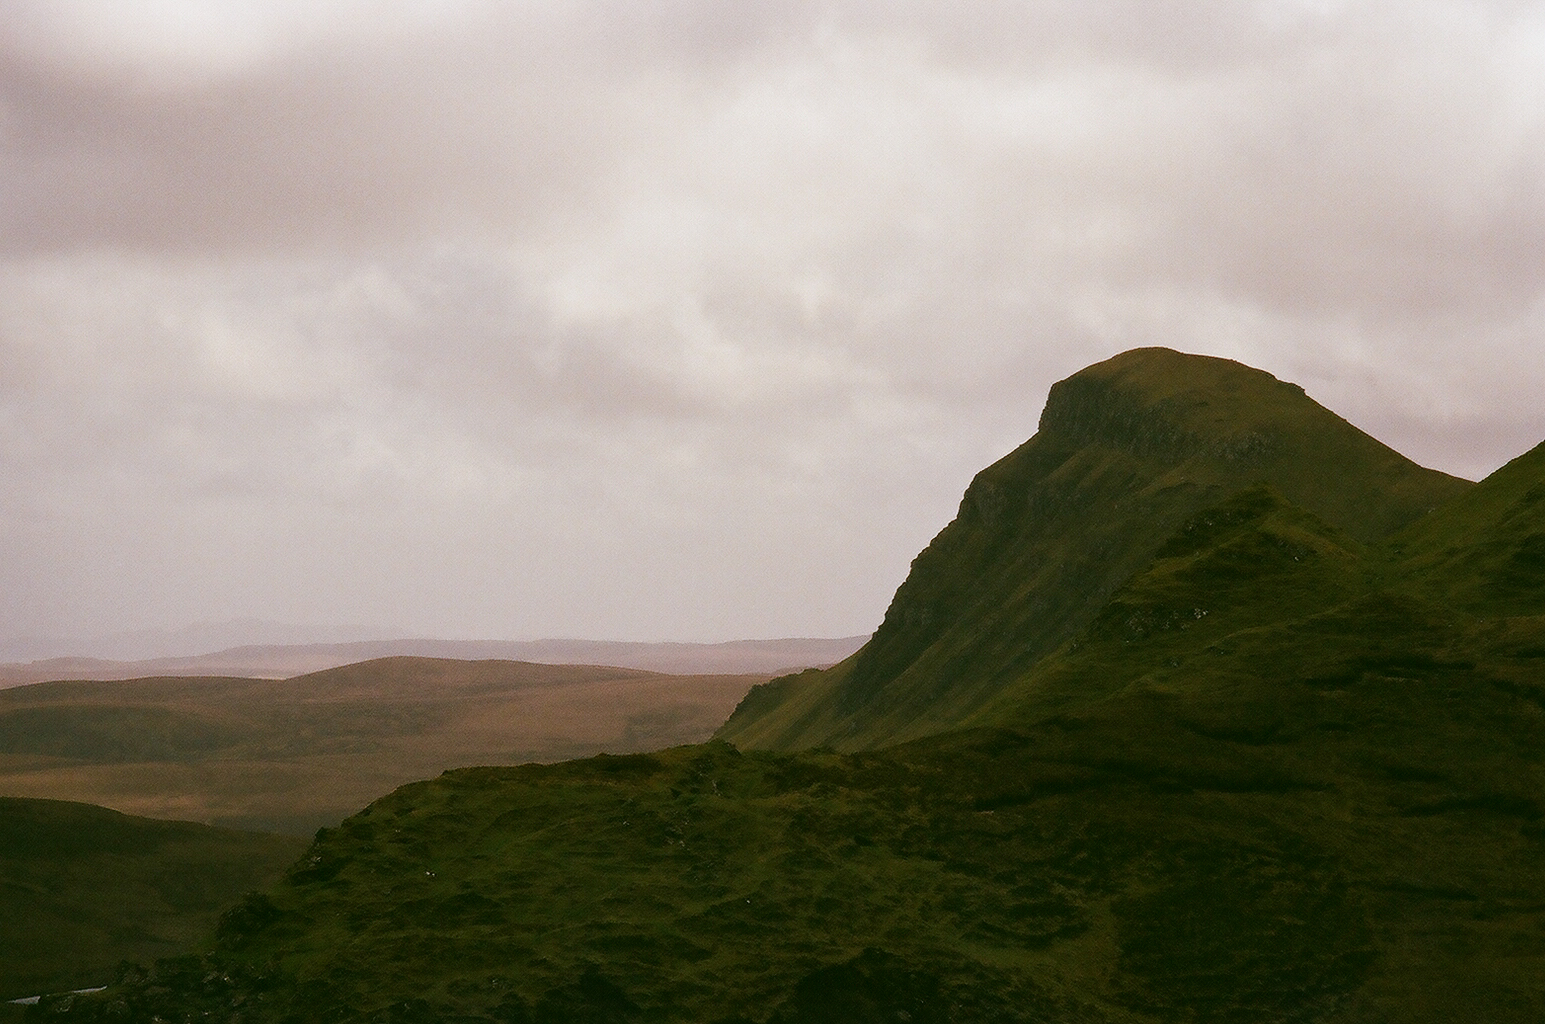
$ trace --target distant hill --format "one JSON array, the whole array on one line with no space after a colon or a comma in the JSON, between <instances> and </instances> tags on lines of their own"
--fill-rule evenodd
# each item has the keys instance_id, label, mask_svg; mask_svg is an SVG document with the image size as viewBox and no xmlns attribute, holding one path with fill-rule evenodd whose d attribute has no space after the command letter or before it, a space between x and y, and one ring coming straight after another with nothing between
<instances>
[{"instance_id":1,"label":"distant hill","mask_svg":"<svg viewBox=\"0 0 1545 1024\"><path fill-rule=\"evenodd\" d=\"M496 660L634 668L674 675L774 674L836 664L856 651L868 637L745 640L720 643L656 643L554 639L530 641L466 641L423 639L380 640L343 643L240 646L195 656L128 661L73 657L58 657L0 665L0 686L64 679L108 680L164 676L232 676L282 679L371 659L406 656L466 660Z\"/></svg>"},{"instance_id":2,"label":"distant hill","mask_svg":"<svg viewBox=\"0 0 1545 1024\"><path fill-rule=\"evenodd\" d=\"M825 744L855 750L932 733L963 724L1004 688L1093 621L1114 594L1191 517L1246 487L1262 483L1361 544L1377 541L1469 489L1470 483L1420 467L1309 399L1299 387L1233 361L1141 348L1094 365L1051 388L1036 436L974 478L956 517L915 560L872 640L847 662L826 673L813 673L758 691L719 735L735 743L791 749Z\"/></svg>"},{"instance_id":3,"label":"distant hill","mask_svg":"<svg viewBox=\"0 0 1545 1024\"><path fill-rule=\"evenodd\" d=\"M355 663L283 680L212 677L166 677L111 681L57 680L0 690L0 793L94 802L139 814L304 834L336 822L394 786L464 765L550 761L607 751L620 753L706 739L761 675L671 675L608 667L397 657Z\"/></svg>"},{"instance_id":4,"label":"distant hill","mask_svg":"<svg viewBox=\"0 0 1545 1024\"><path fill-rule=\"evenodd\" d=\"M237 647L258 646L290 646L341 643L365 639L379 639L401 631L383 631L360 625L335 625L311 626L247 618L231 620L195 622L178 628L146 629L68 636L39 634L0 636L0 659L17 662L66 657L121 661L181 658Z\"/></svg>"},{"instance_id":5,"label":"distant hill","mask_svg":"<svg viewBox=\"0 0 1545 1024\"><path fill-rule=\"evenodd\" d=\"M845 663L753 687L713 743L544 765L468 768L403 787L322 834L280 883L229 911L208 947L98 996L44 1001L46 1020L107 1021L112 1012L183 1019L388 1021L708 1021L724 1024L1075 1022L1082 1024L1535 1024L1545 1017L1545 446L1474 485L1417 467L1267 374L1224 361L1142 349L1088 369L1053 388L1037 437L974 480L957 517L918 558L873 640Z\"/></svg>"},{"instance_id":6,"label":"distant hill","mask_svg":"<svg viewBox=\"0 0 1545 1024\"><path fill-rule=\"evenodd\" d=\"M79 803L0 797L0 1001L105 983L121 959L146 962L180 952L213 930L219 913L248 890L270 886L305 847L303 839L213 828L188 822L149 820Z\"/></svg>"}]
</instances>

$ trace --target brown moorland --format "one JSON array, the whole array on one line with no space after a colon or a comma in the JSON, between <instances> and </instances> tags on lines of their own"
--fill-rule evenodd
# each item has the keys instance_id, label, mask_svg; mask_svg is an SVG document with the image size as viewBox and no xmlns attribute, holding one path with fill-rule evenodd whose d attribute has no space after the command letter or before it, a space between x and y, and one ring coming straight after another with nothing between
<instances>
[{"instance_id":1,"label":"brown moorland","mask_svg":"<svg viewBox=\"0 0 1545 1024\"><path fill-rule=\"evenodd\" d=\"M54 681L0 690L0 795L83 801L146 817L192 820L224 826L301 834L335 823L397 786L463 766L556 761L604 752L627 753L705 740L763 675L670 675L611 667L396 657L368 661L283 680L212 677L163 677L116 681Z\"/></svg>"}]
</instances>

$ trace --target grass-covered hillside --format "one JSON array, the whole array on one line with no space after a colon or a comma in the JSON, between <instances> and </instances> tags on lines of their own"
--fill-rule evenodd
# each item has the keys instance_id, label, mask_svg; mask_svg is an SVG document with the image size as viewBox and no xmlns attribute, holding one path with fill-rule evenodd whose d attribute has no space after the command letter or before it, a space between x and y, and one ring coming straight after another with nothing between
<instances>
[{"instance_id":1,"label":"grass-covered hillside","mask_svg":"<svg viewBox=\"0 0 1545 1024\"><path fill-rule=\"evenodd\" d=\"M1397 570L1395 577L1406 585L1417 587L1443 603L1484 619L1520 614L1545 614L1545 465L1545 443L1507 464L1460 498L1419 521L1392 539L1388 546Z\"/></svg>"},{"instance_id":2,"label":"grass-covered hillside","mask_svg":"<svg viewBox=\"0 0 1545 1024\"><path fill-rule=\"evenodd\" d=\"M1244 488L1263 483L1358 544L1373 543L1466 491L1468 483L1415 465L1309 399L1301 388L1232 361L1141 348L1088 368L1051 388L1037 435L974 479L952 521L917 558L871 641L852 658L828 672L811 672L761 691L718 734L738 744L793 750L820 744L852 750L923 736L967 721L1002 690L1091 623L1121 585L1144 568L1182 524Z\"/></svg>"},{"instance_id":3,"label":"grass-covered hillside","mask_svg":"<svg viewBox=\"0 0 1545 1024\"><path fill-rule=\"evenodd\" d=\"M43 1002L34 1015L56 1020L453 1021L1047 1022L1408 1024L1545 1021L1545 576L1535 562L1545 524L1545 460L1538 449L1474 486L1420 470L1267 376L1230 364L1151 351L1130 354L1058 386L1038 437L973 483L959 518L923 553L870 648L836 670L787 678L753 690L721 733L735 741L552 765L460 770L397 790L318 838L280 884L233 907L203 950L100 995Z\"/></svg>"},{"instance_id":4,"label":"grass-covered hillside","mask_svg":"<svg viewBox=\"0 0 1545 1024\"><path fill-rule=\"evenodd\" d=\"M1545 843L1540 752L1545 746L1541 690L1454 657L1465 640L1397 601L1371 601L1235 647L1233 665L1272 664L1270 690L1244 677L1208 693L1157 682L1025 728L972 729L863 754L742 752L722 743L548 766L468 769L398 790L319 838L281 885L229 911L208 954L165 963L149 981L74 1000L67 1020L166 1019L445 1021L1340 1021L1344 1022L1537 1021L1545 1014ZM1526 671L1529 655L1500 652L1496 665Z\"/></svg>"},{"instance_id":5,"label":"grass-covered hillside","mask_svg":"<svg viewBox=\"0 0 1545 1024\"><path fill-rule=\"evenodd\" d=\"M99 807L58 801L0 798L0 1001L105 983L121 959L147 962L179 952L211 931L220 913L247 890L271 885L304 848L303 839L218 829L192 823L131 817Z\"/></svg>"}]
</instances>

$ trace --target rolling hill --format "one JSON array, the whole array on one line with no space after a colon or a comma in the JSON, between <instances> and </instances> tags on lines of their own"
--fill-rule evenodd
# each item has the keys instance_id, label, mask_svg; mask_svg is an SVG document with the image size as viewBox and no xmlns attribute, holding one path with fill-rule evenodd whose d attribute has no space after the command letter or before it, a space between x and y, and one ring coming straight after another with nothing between
<instances>
[{"instance_id":1,"label":"rolling hill","mask_svg":"<svg viewBox=\"0 0 1545 1024\"><path fill-rule=\"evenodd\" d=\"M626 752L706 739L750 686L766 676L671 676L629 669L398 657L372 660L283 680L175 677L112 681L56 681L0 690L0 793L82 801L143 815L307 835L320 826L332 825L394 786L465 765L557 760L604 751Z\"/></svg>"},{"instance_id":2,"label":"rolling hill","mask_svg":"<svg viewBox=\"0 0 1545 1024\"><path fill-rule=\"evenodd\" d=\"M408 1021L1026 1022L1407 1024L1545 1020L1545 577L1537 561L1545 525L1545 457L1538 448L1475 486L1418 468L1270 376L1228 362L1143 349L1089 369L1054 388L1037 437L974 480L957 517L918 558L870 645L834 670L796 675L753 689L711 744L553 764L463 769L401 788L319 836L279 884L229 910L206 948L98 995L44 1000L39 1018Z\"/></svg>"}]
</instances>

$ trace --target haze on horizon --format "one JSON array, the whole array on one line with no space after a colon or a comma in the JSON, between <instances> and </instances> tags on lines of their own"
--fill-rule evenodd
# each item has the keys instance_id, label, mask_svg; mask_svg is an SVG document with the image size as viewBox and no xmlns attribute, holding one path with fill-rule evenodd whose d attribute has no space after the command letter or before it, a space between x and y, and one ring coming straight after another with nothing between
<instances>
[{"instance_id":1,"label":"haze on horizon","mask_svg":"<svg viewBox=\"0 0 1545 1024\"><path fill-rule=\"evenodd\" d=\"M0 635L84 635L251 618L317 627L358 622L408 635L699 640L868 633L917 552L950 517L971 475L1031 435L1049 384L1114 352L1150 343L1234 358L1273 372L1418 462L1477 479L1545 437L1545 4L1504 0L982 3L466 0L0 0Z\"/></svg>"}]
</instances>

